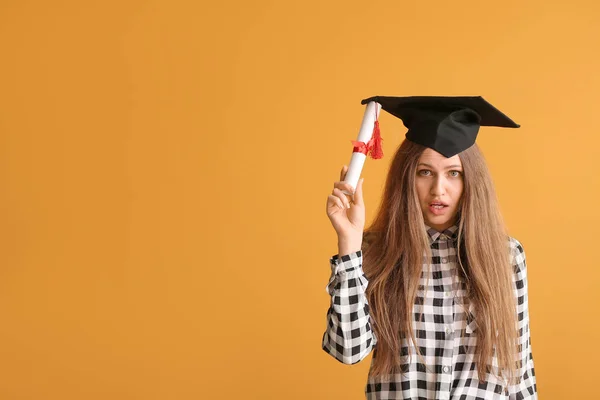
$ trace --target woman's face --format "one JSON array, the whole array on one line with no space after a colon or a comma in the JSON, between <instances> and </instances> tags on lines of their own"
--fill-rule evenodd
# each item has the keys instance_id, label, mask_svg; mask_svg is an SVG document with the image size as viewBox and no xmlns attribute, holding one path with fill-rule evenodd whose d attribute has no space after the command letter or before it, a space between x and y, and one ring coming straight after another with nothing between
<instances>
[{"instance_id":1,"label":"woman's face","mask_svg":"<svg viewBox=\"0 0 600 400\"><path fill-rule=\"evenodd\" d=\"M428 147L422 154L418 162L416 180L416 188L425 223L429 226L441 232L454 224L456 221L464 186L462 164L458 155L448 158Z\"/></svg>"}]
</instances>

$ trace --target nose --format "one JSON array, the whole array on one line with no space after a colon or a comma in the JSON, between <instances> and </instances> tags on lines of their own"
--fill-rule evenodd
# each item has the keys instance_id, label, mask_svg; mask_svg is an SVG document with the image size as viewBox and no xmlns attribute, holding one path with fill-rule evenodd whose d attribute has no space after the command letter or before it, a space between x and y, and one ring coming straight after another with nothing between
<instances>
[{"instance_id":1,"label":"nose","mask_svg":"<svg viewBox=\"0 0 600 400\"><path fill-rule=\"evenodd\" d=\"M445 182L444 178L438 175L432 182L432 185L430 189L431 193L431 195L437 197L441 196L445 194Z\"/></svg>"}]
</instances>

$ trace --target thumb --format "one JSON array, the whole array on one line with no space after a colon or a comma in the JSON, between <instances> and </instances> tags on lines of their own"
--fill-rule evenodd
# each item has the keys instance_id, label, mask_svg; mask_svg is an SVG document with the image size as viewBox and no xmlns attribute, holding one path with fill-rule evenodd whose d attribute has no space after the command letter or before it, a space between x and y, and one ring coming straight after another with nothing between
<instances>
[{"instance_id":1,"label":"thumb","mask_svg":"<svg viewBox=\"0 0 600 400\"><path fill-rule=\"evenodd\" d=\"M353 200L356 205L360 206L364 206L363 199L363 194L362 189L364 178L361 178L358 183L355 191L353 196L354 198Z\"/></svg>"}]
</instances>

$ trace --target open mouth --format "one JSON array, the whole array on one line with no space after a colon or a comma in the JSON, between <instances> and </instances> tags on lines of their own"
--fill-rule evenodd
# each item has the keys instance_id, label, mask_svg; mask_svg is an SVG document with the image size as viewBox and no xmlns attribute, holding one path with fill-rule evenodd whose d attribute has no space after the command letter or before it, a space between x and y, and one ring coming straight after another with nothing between
<instances>
[{"instance_id":1,"label":"open mouth","mask_svg":"<svg viewBox=\"0 0 600 400\"><path fill-rule=\"evenodd\" d=\"M430 206L431 207L435 209L442 209L446 207L448 207L448 205L443 203L433 202L435 203L431 203Z\"/></svg>"},{"instance_id":2,"label":"open mouth","mask_svg":"<svg viewBox=\"0 0 600 400\"><path fill-rule=\"evenodd\" d=\"M445 215L448 211L446 209L450 206L447 204L439 201L435 201L431 203L430 202L429 207L430 213L437 216Z\"/></svg>"}]
</instances>

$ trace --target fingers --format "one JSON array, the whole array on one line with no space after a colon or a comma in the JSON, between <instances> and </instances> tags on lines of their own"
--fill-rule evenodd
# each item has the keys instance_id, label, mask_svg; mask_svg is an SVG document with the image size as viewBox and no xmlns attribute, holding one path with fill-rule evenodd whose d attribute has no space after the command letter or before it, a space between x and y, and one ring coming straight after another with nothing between
<instances>
[{"instance_id":1,"label":"fingers","mask_svg":"<svg viewBox=\"0 0 600 400\"><path fill-rule=\"evenodd\" d=\"M339 182L334 182L334 188L340 189L341 191L345 191L348 193L353 194L355 191L351 184L343 182L337 181Z\"/></svg>"},{"instance_id":2,"label":"fingers","mask_svg":"<svg viewBox=\"0 0 600 400\"><path fill-rule=\"evenodd\" d=\"M337 205L342 211L344 208L344 206L342 200L338 197L334 195L329 195L328 198L328 207L333 204Z\"/></svg>"},{"instance_id":3,"label":"fingers","mask_svg":"<svg viewBox=\"0 0 600 400\"><path fill-rule=\"evenodd\" d=\"M339 207L348 209L353 204L361 206L364 206L362 188L364 178L361 178L357 184L356 188L352 187L350 184L343 181L348 171L348 167L345 164L340 171L340 181L334 182L334 188L331 195L329 195L328 202L328 207L330 203L335 204ZM351 195L345 194L347 193L351 193Z\"/></svg>"},{"instance_id":4,"label":"fingers","mask_svg":"<svg viewBox=\"0 0 600 400\"><path fill-rule=\"evenodd\" d=\"M348 166L344 165L341 170L340 173L340 181L334 182L334 188L338 188L342 190L344 190L348 193L354 193L354 187L347 183L344 180L348 170Z\"/></svg>"},{"instance_id":5,"label":"fingers","mask_svg":"<svg viewBox=\"0 0 600 400\"><path fill-rule=\"evenodd\" d=\"M342 168L342 169L340 173L340 181L343 181L345 178L346 173L347 173L348 168L345 164Z\"/></svg>"},{"instance_id":6,"label":"fingers","mask_svg":"<svg viewBox=\"0 0 600 400\"><path fill-rule=\"evenodd\" d=\"M341 205L339 204L343 205L343 208L350 208L350 201L346 195L338 188L334 188L332 192L332 196L333 196L340 200L340 202L341 203L336 202L336 204Z\"/></svg>"},{"instance_id":7,"label":"fingers","mask_svg":"<svg viewBox=\"0 0 600 400\"><path fill-rule=\"evenodd\" d=\"M356 203L355 195L356 189L350 184L344 181L348 170L348 166L344 165L340 172L340 181L334 182L334 191L332 191L332 194L340 198L345 206L349 207L348 205L352 203ZM335 189L339 189L340 194L336 192ZM362 192L359 200L362 202Z\"/></svg>"},{"instance_id":8,"label":"fingers","mask_svg":"<svg viewBox=\"0 0 600 400\"><path fill-rule=\"evenodd\" d=\"M357 184L356 190L355 190L353 198L354 203L358 206L364 206L363 197L363 193L362 189L364 178L361 178Z\"/></svg>"}]
</instances>

